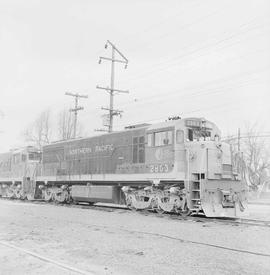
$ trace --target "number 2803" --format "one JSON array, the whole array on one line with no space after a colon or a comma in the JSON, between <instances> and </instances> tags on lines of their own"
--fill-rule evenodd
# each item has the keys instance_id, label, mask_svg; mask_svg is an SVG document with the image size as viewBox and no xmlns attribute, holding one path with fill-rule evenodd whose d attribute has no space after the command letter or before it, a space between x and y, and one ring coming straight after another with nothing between
<instances>
[{"instance_id":1,"label":"number 2803","mask_svg":"<svg viewBox=\"0 0 270 275\"><path fill-rule=\"evenodd\" d=\"M167 164L158 164L156 165L150 165L150 173L165 173L169 172L169 165Z\"/></svg>"}]
</instances>

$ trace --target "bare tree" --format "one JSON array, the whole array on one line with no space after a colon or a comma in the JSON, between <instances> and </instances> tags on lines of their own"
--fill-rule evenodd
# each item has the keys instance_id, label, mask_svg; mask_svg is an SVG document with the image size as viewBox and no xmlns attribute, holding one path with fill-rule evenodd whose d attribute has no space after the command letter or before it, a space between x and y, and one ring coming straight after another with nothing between
<instances>
[{"instance_id":1,"label":"bare tree","mask_svg":"<svg viewBox=\"0 0 270 275\"><path fill-rule=\"evenodd\" d=\"M43 145L51 143L50 142L50 141L52 130L52 126L50 120L50 110L46 110L40 113L40 114L34 122L23 132L23 136L24 136L26 141L32 143L40 149Z\"/></svg>"},{"instance_id":2,"label":"bare tree","mask_svg":"<svg viewBox=\"0 0 270 275\"><path fill-rule=\"evenodd\" d=\"M265 140L260 135L255 124L252 126L248 126L246 135L241 139L241 145L243 149L243 164L244 176L246 181L252 190L257 190L259 185L263 184L266 179L266 170L270 168L270 159Z\"/></svg>"},{"instance_id":3,"label":"bare tree","mask_svg":"<svg viewBox=\"0 0 270 275\"><path fill-rule=\"evenodd\" d=\"M59 139L64 140L72 138L74 127L74 119L71 112L69 110L65 109L58 113L58 135Z\"/></svg>"},{"instance_id":4,"label":"bare tree","mask_svg":"<svg viewBox=\"0 0 270 275\"><path fill-rule=\"evenodd\" d=\"M266 179L267 181L267 169L270 169L270 155L265 140L261 136L259 132L256 124L252 125L254 126L247 125L245 132L242 136L236 137L232 135L225 140L230 144L232 155L232 160L234 165L237 169L237 173L241 173L242 177L251 190L257 191L259 185L263 184ZM241 153L239 150L241 146Z\"/></svg>"}]
</instances>

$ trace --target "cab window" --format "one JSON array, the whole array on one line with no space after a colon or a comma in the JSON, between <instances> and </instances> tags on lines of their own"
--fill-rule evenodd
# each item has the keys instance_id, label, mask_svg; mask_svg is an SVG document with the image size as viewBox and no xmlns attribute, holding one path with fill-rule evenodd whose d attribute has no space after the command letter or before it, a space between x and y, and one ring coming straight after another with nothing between
<instances>
[{"instance_id":1,"label":"cab window","mask_svg":"<svg viewBox=\"0 0 270 275\"><path fill-rule=\"evenodd\" d=\"M163 146L170 145L172 144L172 140L173 134L172 136L172 131L164 131L160 132L154 133L154 146Z\"/></svg>"},{"instance_id":2,"label":"cab window","mask_svg":"<svg viewBox=\"0 0 270 275\"><path fill-rule=\"evenodd\" d=\"M28 154L28 159L31 160L39 160L40 158L40 153L36 152L33 152Z\"/></svg>"}]
</instances>

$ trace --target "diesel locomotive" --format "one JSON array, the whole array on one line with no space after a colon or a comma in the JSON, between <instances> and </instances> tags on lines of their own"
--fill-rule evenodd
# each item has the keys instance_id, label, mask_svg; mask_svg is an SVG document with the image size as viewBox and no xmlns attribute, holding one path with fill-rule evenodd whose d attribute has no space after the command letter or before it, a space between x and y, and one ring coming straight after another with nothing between
<instances>
[{"instance_id":1,"label":"diesel locomotive","mask_svg":"<svg viewBox=\"0 0 270 275\"><path fill-rule=\"evenodd\" d=\"M125 205L133 210L150 209L159 212L171 212L183 215L202 214L208 217L240 217L246 208L246 187L241 178L239 166L233 155L229 144L220 141L221 132L215 124L203 118L192 118L173 119L155 124L143 124L126 127L123 131L116 132L85 138L81 138L55 142L43 147L41 152L30 146L4 154L0 154L0 195L4 197L27 199L42 199L46 201L69 202L78 203L83 202L91 204L99 202Z\"/></svg>"}]
</instances>

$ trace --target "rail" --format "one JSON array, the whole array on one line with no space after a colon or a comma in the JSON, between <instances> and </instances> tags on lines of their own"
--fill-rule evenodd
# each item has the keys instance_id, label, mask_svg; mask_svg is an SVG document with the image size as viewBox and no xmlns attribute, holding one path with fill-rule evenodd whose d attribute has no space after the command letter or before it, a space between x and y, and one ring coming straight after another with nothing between
<instances>
[{"instance_id":1,"label":"rail","mask_svg":"<svg viewBox=\"0 0 270 275\"><path fill-rule=\"evenodd\" d=\"M255 226L270 227L270 220L264 220L244 218L214 218L206 217L201 215L183 216L175 214L169 213L164 214L160 214L150 210L131 210L124 205L117 205L101 203L90 205L86 203L74 204L70 204L55 202L46 202L43 200L38 199L29 201L27 200L14 199L10 200L9 198L1 198L2 200L13 201L21 203L37 204L46 205L53 205L59 207L65 207L87 209L93 209L101 211L113 212L122 211L135 211L135 212L143 215L159 217L182 221L187 221L207 223L221 223L225 225L242 225Z\"/></svg>"}]
</instances>

